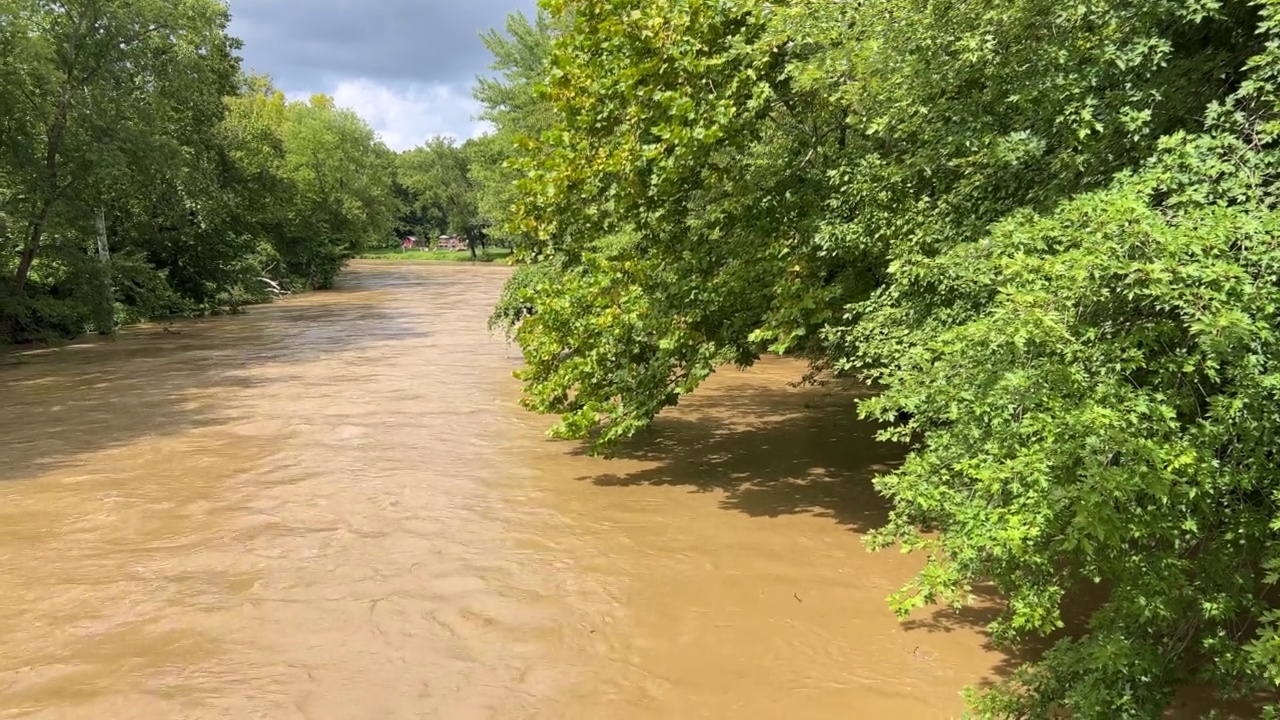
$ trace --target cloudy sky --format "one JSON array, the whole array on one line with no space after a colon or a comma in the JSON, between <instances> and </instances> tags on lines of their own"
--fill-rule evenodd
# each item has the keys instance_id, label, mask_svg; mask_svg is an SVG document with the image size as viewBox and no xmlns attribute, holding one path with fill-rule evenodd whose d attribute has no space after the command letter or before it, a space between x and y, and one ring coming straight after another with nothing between
<instances>
[{"instance_id":1,"label":"cloudy sky","mask_svg":"<svg viewBox=\"0 0 1280 720\"><path fill-rule=\"evenodd\" d=\"M242 39L245 68L268 74L290 97L304 98L317 91L334 96L338 104L358 111L393 149L408 149L435 135L451 135L462 140L484 131L473 118L478 110L469 93L475 76L488 70L489 56L478 35L489 27L501 27L507 14L520 9L531 16L536 0L229 0L233 16L231 32Z\"/></svg>"}]
</instances>

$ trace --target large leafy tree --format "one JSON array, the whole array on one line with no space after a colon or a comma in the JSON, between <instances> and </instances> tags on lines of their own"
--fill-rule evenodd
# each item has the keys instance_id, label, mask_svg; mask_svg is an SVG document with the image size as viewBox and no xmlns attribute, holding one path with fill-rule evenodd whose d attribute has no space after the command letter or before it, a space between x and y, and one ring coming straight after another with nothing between
<instances>
[{"instance_id":1,"label":"large leafy tree","mask_svg":"<svg viewBox=\"0 0 1280 720\"><path fill-rule=\"evenodd\" d=\"M345 262L392 232L399 206L393 192L394 154L381 143L368 125L352 111L336 108L327 96L314 96L309 102L289 104L282 129L283 177L291 186L291 203L287 210L285 231L273 240L287 274L304 280L308 287L330 287Z\"/></svg>"},{"instance_id":2,"label":"large leafy tree","mask_svg":"<svg viewBox=\"0 0 1280 720\"><path fill-rule=\"evenodd\" d=\"M1062 708L1082 717L1158 717L1180 684L1208 680L1225 694L1247 694L1280 683L1274 595L1277 484L1274 352L1275 265L1276 9L1270 2L988 0L960 5L919 0L753 2L749 0L547 0L553 36L540 83L554 120L522 158L516 226L545 265L518 277L503 305L536 308L499 317L519 324L528 406L562 415L561 434L592 439L599 450L632 433L725 362L745 364L767 351L804 354L819 370L862 375L885 389L861 411L890 423L884 439L911 444L908 463L877 482L897 509L874 543L928 551L928 567L894 602L902 613L929 602L963 603L977 583L994 584L1009 601L994 636L1010 644L1060 630L1064 603L1083 588L1102 601L1085 626L974 704L985 716L1040 717Z\"/></svg>"},{"instance_id":3,"label":"large leafy tree","mask_svg":"<svg viewBox=\"0 0 1280 720\"><path fill-rule=\"evenodd\" d=\"M236 230L254 239L263 271L278 281L299 288L329 287L346 261L366 247L383 244L390 237L402 205L395 194L395 155L378 140L373 130L352 111L337 108L330 97L318 95L307 100L290 102L263 77L248 78L243 93L227 100L229 109L223 132L230 171L234 173L235 202L242 210L242 219Z\"/></svg>"},{"instance_id":4,"label":"large leafy tree","mask_svg":"<svg viewBox=\"0 0 1280 720\"><path fill-rule=\"evenodd\" d=\"M207 136L218 119L217 107L232 85L236 68L231 56L236 44L225 34L226 6L212 0L180 0L176 2L119 2L111 0L77 0L56 4L26 0L10 0L0 7L0 24L3 28L4 82L8 99L2 120L5 131L2 201L4 211L20 229L6 292L20 298L47 238L60 223L76 224L75 210L105 202L125 166L132 172L157 172L181 162L182 145L192 133Z\"/></svg>"},{"instance_id":5,"label":"large leafy tree","mask_svg":"<svg viewBox=\"0 0 1280 720\"><path fill-rule=\"evenodd\" d=\"M518 201L519 160L537 155L542 134L551 129L555 117L552 104L539 91L544 76L554 34L549 16L541 11L532 19L519 12L509 15L503 32L493 29L482 34L482 40L492 54L491 74L478 77L473 93L483 109L480 118L492 125L492 132L468 143L472 155L471 174L475 189L476 213L494 235L511 240L522 239L512 213Z\"/></svg>"},{"instance_id":6,"label":"large leafy tree","mask_svg":"<svg viewBox=\"0 0 1280 720\"><path fill-rule=\"evenodd\" d=\"M77 334L91 324L108 331L117 323L176 313L218 312L268 298L263 278L294 287L327 287L348 257L388 235L399 204L392 193L393 155L355 114L335 108L329 99L289 103L264 78L240 77L236 40L226 34L227 6L220 0L136 1L110 0L4 0L0 5L0 317L8 341Z\"/></svg>"}]
</instances>

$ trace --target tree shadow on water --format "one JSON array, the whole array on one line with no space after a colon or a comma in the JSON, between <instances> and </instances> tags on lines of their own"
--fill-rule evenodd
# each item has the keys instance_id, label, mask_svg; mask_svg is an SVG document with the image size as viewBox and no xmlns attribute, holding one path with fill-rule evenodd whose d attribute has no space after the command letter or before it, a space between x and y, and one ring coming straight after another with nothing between
<instances>
[{"instance_id":1,"label":"tree shadow on water","mask_svg":"<svg viewBox=\"0 0 1280 720\"><path fill-rule=\"evenodd\" d=\"M986 631L990 624L997 619L1005 607L1003 598L990 585L974 588L974 604L958 609L938 609L903 622L904 630L931 633L979 633L983 635L985 649L999 654L999 661L992 667L988 678L976 685L979 690L989 690L1011 677L1018 668L1038 661L1061 639L1084 636L1088 631L1089 618L1106 602L1106 592L1096 586L1080 588L1066 597L1063 603L1064 628L1048 636L1026 638L1013 647L993 644ZM1163 714L1164 720L1201 720L1216 712L1218 720L1240 720L1263 717L1263 707L1280 702L1280 696L1274 693L1261 693L1246 699L1224 699L1211 688L1200 686L1185 686L1177 689L1173 698ZM1057 716L1065 720L1068 715Z\"/></svg>"},{"instance_id":2,"label":"tree shadow on water","mask_svg":"<svg viewBox=\"0 0 1280 720\"><path fill-rule=\"evenodd\" d=\"M877 424L856 419L855 396L812 388L794 389L753 386L742 388L707 388L684 402L678 410L659 418L649 431L620 446L614 457L644 464L640 469L580 478L603 487L669 486L722 494L721 507L757 518L804 514L828 518L860 534L884 525L890 504L873 488L872 479L899 466L905 454L904 447L876 441ZM957 609L935 607L919 611L901 625L908 633L959 633L973 636L995 659L981 688L990 688L1011 676L1017 668L1041 658L1059 639L1086 631L1088 618L1106 597L1097 590L1081 591L1068 599L1064 613L1067 628L1051 637L1027 640L1014 647L994 645L987 630L1005 608L1003 598L991 586L978 586L970 605ZM1199 689L1182 690L1165 718L1180 720L1202 717L1213 708L1229 717L1259 717L1260 703L1222 703Z\"/></svg>"},{"instance_id":3,"label":"tree shadow on water","mask_svg":"<svg viewBox=\"0 0 1280 720\"><path fill-rule=\"evenodd\" d=\"M999 659L991 669L988 677L976 686L981 690L989 690L1011 677L1018 668L1038 661L1060 640L1082 637L1088 633L1090 619L1107 601L1108 593L1102 585L1087 585L1068 592L1062 603L1063 628L1047 636L1025 638L1013 646L994 644L986 630L1004 611L1005 601L991 585L984 585L973 588L971 604L958 609L942 608L921 612L901 624L908 632L939 633L976 633L982 635L984 648L998 655ZM1225 700L1211 688L1196 686L1185 686L1178 689L1163 716L1166 720L1198 720L1216 712L1219 720L1239 720L1261 717L1263 708L1280 700L1278 696L1270 693L1240 700Z\"/></svg>"},{"instance_id":4,"label":"tree shadow on water","mask_svg":"<svg viewBox=\"0 0 1280 720\"><path fill-rule=\"evenodd\" d=\"M1000 617L1006 606L1004 599L990 585L981 585L972 589L970 603L960 608L936 607L918 611L900 624L908 633L947 634L958 632L980 637L982 647L997 658L987 677L976 686L980 689L989 689L1012 676L1019 667L1038 660L1059 639L1075 631L1082 631L1088 616L1068 617L1070 629L1046 638L1031 638L1014 646L996 645L987 628Z\"/></svg>"},{"instance_id":5,"label":"tree shadow on water","mask_svg":"<svg viewBox=\"0 0 1280 720\"><path fill-rule=\"evenodd\" d=\"M678 412L658 418L648 432L620 446L613 457L645 463L648 467L620 474L607 474L584 478L600 486L682 486L696 492L723 492L722 506L757 518L804 514L829 518L857 532L866 532L883 524L887 516L888 504L872 485L873 478L898 466L904 454L903 448L875 440L878 425L857 419L853 395L830 395L813 388L794 390L753 387L742 391L732 390L694 395Z\"/></svg>"}]
</instances>

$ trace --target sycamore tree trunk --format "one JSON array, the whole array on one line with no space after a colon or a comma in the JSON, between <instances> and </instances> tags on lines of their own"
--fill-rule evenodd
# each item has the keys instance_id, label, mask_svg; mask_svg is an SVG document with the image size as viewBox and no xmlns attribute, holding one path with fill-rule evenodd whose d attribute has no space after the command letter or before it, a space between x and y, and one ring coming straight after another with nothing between
<instances>
[{"instance_id":1,"label":"sycamore tree trunk","mask_svg":"<svg viewBox=\"0 0 1280 720\"><path fill-rule=\"evenodd\" d=\"M96 228L98 257L101 262L105 265L110 265L110 253L105 220L105 214L103 208L98 208L96 212L95 224Z\"/></svg>"},{"instance_id":2,"label":"sycamore tree trunk","mask_svg":"<svg viewBox=\"0 0 1280 720\"><path fill-rule=\"evenodd\" d=\"M101 278L102 290L101 306L97 314L98 333L102 335L109 335L114 333L115 326L113 290L110 253L104 211L100 206L96 212L95 219L98 257L102 266Z\"/></svg>"}]
</instances>

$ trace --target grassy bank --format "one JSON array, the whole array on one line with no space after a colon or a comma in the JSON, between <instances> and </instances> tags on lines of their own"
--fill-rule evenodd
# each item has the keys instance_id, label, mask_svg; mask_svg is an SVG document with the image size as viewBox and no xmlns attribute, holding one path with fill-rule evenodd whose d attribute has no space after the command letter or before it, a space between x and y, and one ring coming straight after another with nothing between
<instances>
[{"instance_id":1,"label":"grassy bank","mask_svg":"<svg viewBox=\"0 0 1280 720\"><path fill-rule=\"evenodd\" d=\"M405 251L398 248L365 251L359 257L360 259L391 260L410 262L471 262L471 254L465 251L431 250L409 250ZM486 251L478 251L477 262L491 262L509 257L512 252L510 248L491 248Z\"/></svg>"}]
</instances>

